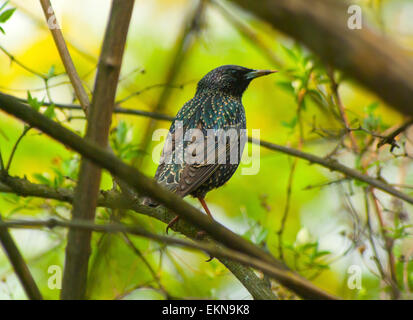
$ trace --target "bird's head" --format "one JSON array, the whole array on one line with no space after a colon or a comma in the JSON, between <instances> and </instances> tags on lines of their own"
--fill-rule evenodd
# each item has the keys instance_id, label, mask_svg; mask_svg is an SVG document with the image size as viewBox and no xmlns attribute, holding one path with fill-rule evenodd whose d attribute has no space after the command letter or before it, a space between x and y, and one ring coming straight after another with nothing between
<instances>
[{"instance_id":1,"label":"bird's head","mask_svg":"<svg viewBox=\"0 0 413 320\"><path fill-rule=\"evenodd\" d=\"M277 72L273 70L256 70L234 65L224 65L212 70L208 73L198 82L197 93L200 94L204 92L223 92L237 97L241 97L243 93L247 88L250 82L255 78Z\"/></svg>"}]
</instances>

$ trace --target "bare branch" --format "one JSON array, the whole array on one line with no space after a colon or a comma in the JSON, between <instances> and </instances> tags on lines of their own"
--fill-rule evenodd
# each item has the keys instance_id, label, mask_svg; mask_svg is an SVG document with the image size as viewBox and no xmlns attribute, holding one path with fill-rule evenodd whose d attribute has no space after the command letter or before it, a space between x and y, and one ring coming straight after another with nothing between
<instances>
[{"instance_id":1,"label":"bare branch","mask_svg":"<svg viewBox=\"0 0 413 320\"><path fill-rule=\"evenodd\" d=\"M277 151L307 160L311 163L315 163L334 171L337 171L342 173L346 176L368 184L374 187L403 200L409 203L413 204L413 198L406 194L401 192L390 185L380 180L361 173L357 170L348 167L343 165L337 161L332 159L323 158L307 153L294 149L279 145L264 141L259 141L249 137L249 141L253 143L260 144L261 146L271 150Z\"/></svg>"},{"instance_id":2,"label":"bare branch","mask_svg":"<svg viewBox=\"0 0 413 320\"><path fill-rule=\"evenodd\" d=\"M160 242L181 247L185 247L204 251L212 255L220 258L224 257L262 271L273 278L281 282L294 282L299 285L303 280L301 277L287 270L282 270L276 267L272 264L255 257L239 252L235 250L217 246L209 243L196 241L191 242L177 238L155 234L149 232L139 227L120 224L99 225L91 223L88 221L76 221L78 220L65 221L53 219L47 220L30 220L0 222L0 226L8 228L44 227L53 228L57 226L90 230L97 232L117 233L122 232L145 237Z\"/></svg>"},{"instance_id":3,"label":"bare branch","mask_svg":"<svg viewBox=\"0 0 413 320\"><path fill-rule=\"evenodd\" d=\"M413 204L413 198L397 190L393 186L382 181L369 176L349 167L343 165L332 159L320 157L302 151L263 140L258 140L248 136L248 141L253 144L256 144L267 149L283 153L309 161L311 163L315 163L331 170L343 173L347 177L369 184L381 190L405 201ZM140 110L132 110L118 107L113 111L116 113L128 114L130 115L151 117L155 119L166 121L173 121L173 117L164 114L148 112ZM54 104L59 108L76 110L80 110L80 106L69 104ZM0 92L0 97L9 98L20 101L26 102L26 100L17 98ZM403 126L407 127L407 123Z\"/></svg>"},{"instance_id":4,"label":"bare branch","mask_svg":"<svg viewBox=\"0 0 413 320\"><path fill-rule=\"evenodd\" d=\"M33 278L27 265L24 260L7 228L1 226L2 219L0 214L0 241L13 267L18 278L21 283L24 290L28 298L32 300L43 300L42 296Z\"/></svg>"},{"instance_id":5,"label":"bare branch","mask_svg":"<svg viewBox=\"0 0 413 320\"><path fill-rule=\"evenodd\" d=\"M54 21L54 25L53 27L49 25L49 27L63 63L67 73L74 88L76 95L78 98L83 110L84 110L85 114L88 114L89 103L89 99L76 70L65 42L63 35L56 19L54 11L51 4L50 0L40 0L41 5L45 15L47 22Z\"/></svg>"},{"instance_id":6,"label":"bare branch","mask_svg":"<svg viewBox=\"0 0 413 320\"><path fill-rule=\"evenodd\" d=\"M26 180L3 175L0 180L0 192L15 193L21 196L29 196L55 200L72 203L73 202L74 194L72 190L61 188L55 189L44 185L32 183ZM168 224L175 214L167 211L164 207L153 208L141 205L135 201L131 201L130 197L113 190L108 191L102 191L98 200L98 206L116 209L129 210L149 216ZM239 280L255 299L264 300L273 300L277 298L264 281L257 277L254 271L236 262L223 258L218 258ZM197 234L200 230L185 222L181 222L174 225L172 229L183 234L189 238L195 239ZM134 216L129 217L134 219Z\"/></svg>"},{"instance_id":7,"label":"bare branch","mask_svg":"<svg viewBox=\"0 0 413 320\"><path fill-rule=\"evenodd\" d=\"M102 147L98 146L87 139L83 139L71 131L62 126L16 100L4 95L0 94L0 108L10 114L28 123L32 126L39 129L50 136L86 157L122 180L137 192L147 196L164 205L169 209L199 228L205 231L215 240L234 250L239 251L263 260L282 270L286 269L285 265L266 252L214 221L186 202L179 196L170 192L132 167L125 164L115 156ZM334 297L316 287L310 282L302 278L298 283L296 280L290 281L279 278L279 282L298 294L304 298L311 299L333 299Z\"/></svg>"},{"instance_id":8,"label":"bare branch","mask_svg":"<svg viewBox=\"0 0 413 320\"><path fill-rule=\"evenodd\" d=\"M359 148L353 131L349 130L350 126L346 112L339 93L339 86L335 79L334 73L334 69L332 68L327 68L327 73L330 79L331 83L331 87L333 94L334 99L338 108L344 125L349 135L352 146L353 152L358 153L359 152Z\"/></svg>"},{"instance_id":9,"label":"bare branch","mask_svg":"<svg viewBox=\"0 0 413 320\"><path fill-rule=\"evenodd\" d=\"M352 76L374 92L385 101L404 114L413 115L413 110L411 106L411 98L413 94L413 64L410 58L396 45L386 38L369 29L365 24L361 30L353 30L349 28L347 23L349 16L347 12L349 5L347 1L325 0L263 0L258 2L254 0L231 0L245 9L250 11L280 30L297 39L306 45L327 62Z\"/></svg>"},{"instance_id":10,"label":"bare branch","mask_svg":"<svg viewBox=\"0 0 413 320\"><path fill-rule=\"evenodd\" d=\"M7 173L10 169L10 167L16 151L20 143L24 137L29 132L31 128L30 126L26 126L21 134L18 138L13 147L8 160L5 170Z\"/></svg>"},{"instance_id":11,"label":"bare branch","mask_svg":"<svg viewBox=\"0 0 413 320\"><path fill-rule=\"evenodd\" d=\"M379 148L384 145L387 144L391 145L391 151L396 147L398 147L395 138L400 134L406 130L412 125L413 125L413 119L410 119L401 125L384 137L381 137L381 141L377 144L377 148Z\"/></svg>"},{"instance_id":12,"label":"bare branch","mask_svg":"<svg viewBox=\"0 0 413 320\"><path fill-rule=\"evenodd\" d=\"M134 0L113 0L112 6L99 61L93 97L90 110L86 138L102 147L107 147L108 138L117 87L128 30L134 4ZM68 236L68 244L66 250L66 255L61 297L63 299L82 299L85 295L88 266L88 261L90 253L90 242L91 234L89 230L70 229ZM101 177L101 168L97 166L88 159L82 158L79 175L79 180L75 192L75 196L73 204L72 219L94 220Z\"/></svg>"}]
</instances>

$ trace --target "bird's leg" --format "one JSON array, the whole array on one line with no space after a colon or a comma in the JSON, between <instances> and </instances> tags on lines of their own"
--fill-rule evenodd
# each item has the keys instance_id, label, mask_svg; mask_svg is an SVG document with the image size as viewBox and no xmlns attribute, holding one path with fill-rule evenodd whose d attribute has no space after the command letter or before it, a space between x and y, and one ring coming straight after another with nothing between
<instances>
[{"instance_id":1,"label":"bird's leg","mask_svg":"<svg viewBox=\"0 0 413 320\"><path fill-rule=\"evenodd\" d=\"M178 221L180 217L178 215L174 217L168 224L166 228L166 234L168 234L168 230Z\"/></svg>"},{"instance_id":2,"label":"bird's leg","mask_svg":"<svg viewBox=\"0 0 413 320\"><path fill-rule=\"evenodd\" d=\"M201 204L208 216L209 216L213 219L212 215L203 197L197 197ZM166 233L168 234L168 230L179 220L179 216L177 216L169 222L166 229ZM202 238L205 234L205 232L201 231L199 233L198 231L197 237Z\"/></svg>"},{"instance_id":3,"label":"bird's leg","mask_svg":"<svg viewBox=\"0 0 413 320\"><path fill-rule=\"evenodd\" d=\"M213 219L212 215L203 197L197 197L205 211L209 216Z\"/></svg>"}]
</instances>

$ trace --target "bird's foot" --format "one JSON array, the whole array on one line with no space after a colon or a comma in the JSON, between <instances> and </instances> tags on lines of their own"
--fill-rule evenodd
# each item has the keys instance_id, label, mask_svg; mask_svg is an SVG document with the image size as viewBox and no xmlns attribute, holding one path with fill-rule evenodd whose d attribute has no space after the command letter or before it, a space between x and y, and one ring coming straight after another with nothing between
<instances>
[{"instance_id":1,"label":"bird's foot","mask_svg":"<svg viewBox=\"0 0 413 320\"><path fill-rule=\"evenodd\" d=\"M168 234L169 229L179 220L179 216L177 216L171 220L168 224L166 228L166 234Z\"/></svg>"}]
</instances>

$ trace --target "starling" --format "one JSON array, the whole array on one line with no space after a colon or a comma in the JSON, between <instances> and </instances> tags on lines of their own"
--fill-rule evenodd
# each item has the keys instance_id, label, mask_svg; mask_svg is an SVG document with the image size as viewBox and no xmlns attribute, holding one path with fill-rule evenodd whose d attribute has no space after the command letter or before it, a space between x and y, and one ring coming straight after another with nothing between
<instances>
[{"instance_id":1,"label":"starling","mask_svg":"<svg viewBox=\"0 0 413 320\"><path fill-rule=\"evenodd\" d=\"M234 65L224 65L210 71L199 81L195 95L192 99L185 103L176 116L170 128L155 176L156 181L171 191L183 197L190 195L197 198L208 215L213 218L204 200L205 196L210 190L220 187L228 181L237 169L245 143L246 116L241 97L251 81L255 78L276 72L269 70L256 70ZM228 136L224 134L224 143L219 145L220 136L217 132L225 133L231 130L235 130L237 140L232 144ZM158 205L152 200L146 197L144 204L155 206ZM166 230L179 219L178 215L168 225ZM188 132L195 132L201 136L193 134L188 137ZM208 140L213 132L214 138ZM231 156L236 153L235 161ZM189 153L191 161L186 158Z\"/></svg>"}]
</instances>

